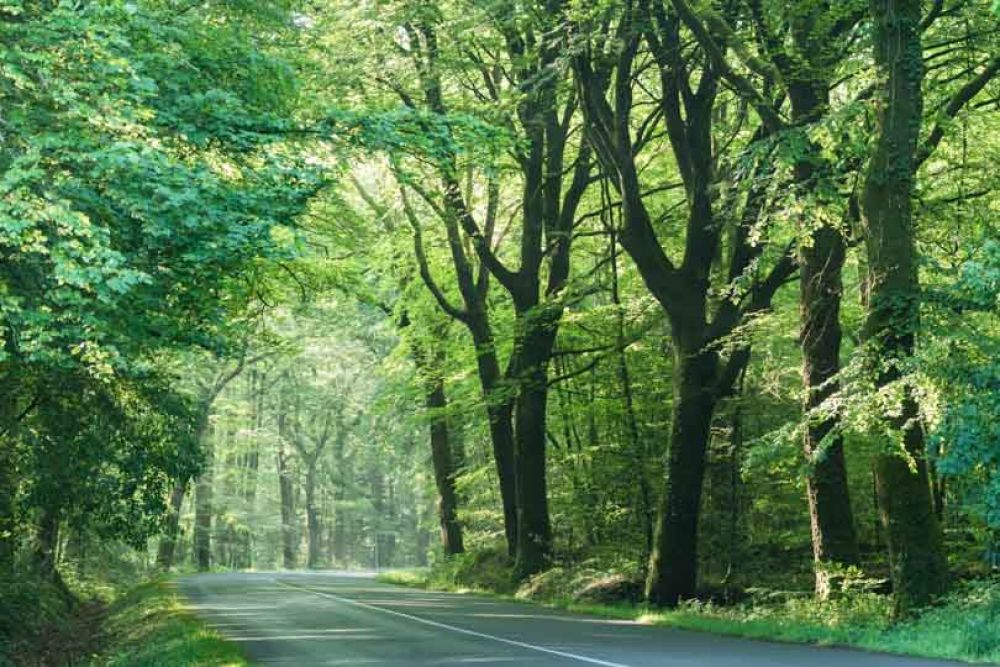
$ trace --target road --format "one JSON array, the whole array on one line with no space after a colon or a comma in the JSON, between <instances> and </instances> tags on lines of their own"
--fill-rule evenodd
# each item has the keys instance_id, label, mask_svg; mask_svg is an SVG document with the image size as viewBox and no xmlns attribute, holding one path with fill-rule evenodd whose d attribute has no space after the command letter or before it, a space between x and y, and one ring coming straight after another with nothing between
<instances>
[{"instance_id":1,"label":"road","mask_svg":"<svg viewBox=\"0 0 1000 667\"><path fill-rule=\"evenodd\" d=\"M194 575L180 579L179 587L199 616L231 640L240 644L249 658L261 665L377 665L381 666L508 665L530 667L600 665L607 667L842 667L933 667L952 663L894 657L849 650L775 644L575 615L523 604L496 601L483 597L422 591L381 584L369 576L346 573L231 573Z\"/></svg>"}]
</instances>

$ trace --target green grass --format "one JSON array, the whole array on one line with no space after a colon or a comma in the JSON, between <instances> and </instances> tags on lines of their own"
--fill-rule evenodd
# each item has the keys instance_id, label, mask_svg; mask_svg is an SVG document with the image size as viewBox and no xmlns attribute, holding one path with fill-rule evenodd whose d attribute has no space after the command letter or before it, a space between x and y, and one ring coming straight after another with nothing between
<instances>
[{"instance_id":1,"label":"green grass","mask_svg":"<svg viewBox=\"0 0 1000 667\"><path fill-rule=\"evenodd\" d=\"M688 604L674 610L661 610L642 605L589 603L577 600L564 590L538 590L529 584L512 594L508 589L501 593L466 581L455 581L453 568L390 572L379 576L380 581L407 586L464 593L484 594L499 599L529 603L607 618L632 620L646 624L783 642L852 647L873 651L992 664L1000 664L1000 580L990 579L964 583L940 604L911 619L896 623L891 623L888 597L869 593L849 593L824 603L808 597L794 596L776 600L763 598L733 606L721 607L708 604ZM574 578L567 572L565 579Z\"/></svg>"},{"instance_id":2,"label":"green grass","mask_svg":"<svg viewBox=\"0 0 1000 667\"><path fill-rule=\"evenodd\" d=\"M106 626L110 648L100 657L91 662L92 667L225 667L250 665L238 648L207 627L186 608L168 581L158 580L134 588L111 607Z\"/></svg>"}]
</instances>

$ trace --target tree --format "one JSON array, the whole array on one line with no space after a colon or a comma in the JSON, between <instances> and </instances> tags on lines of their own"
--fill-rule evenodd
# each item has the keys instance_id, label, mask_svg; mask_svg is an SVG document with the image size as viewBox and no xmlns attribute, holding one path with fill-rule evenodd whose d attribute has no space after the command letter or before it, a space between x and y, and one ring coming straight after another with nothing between
<instances>
[{"instance_id":1,"label":"tree","mask_svg":"<svg viewBox=\"0 0 1000 667\"><path fill-rule=\"evenodd\" d=\"M647 595L654 603L672 605L695 594L697 574L697 540L705 459L711 422L717 403L729 390L749 351L744 348L721 360L718 344L749 316L766 308L774 294L794 272L795 264L789 252L783 250L768 273L752 277L749 288L734 290L713 309L709 299L715 260L720 249L724 219L717 214L712 189L718 157L713 152L713 118L719 95L720 66L702 51L688 61L680 50L681 21L662 6L628 3L617 16L613 34L598 31L585 42L573 60L590 141L621 198L622 226L619 238L669 322L673 339L674 373L673 413L664 497L659 514L647 586ZM641 182L635 154L649 138L648 123L640 124L640 134L633 138L635 67L642 45L646 45L660 72L656 112L648 122L663 121L684 190L686 220L680 264L672 260L654 225ZM750 240L754 215L737 225L739 231L730 253L725 284L731 284L756 265L765 247ZM603 94L604 81L614 77L610 102ZM620 45L608 56L602 50L615 41Z\"/></svg>"},{"instance_id":2,"label":"tree","mask_svg":"<svg viewBox=\"0 0 1000 667\"><path fill-rule=\"evenodd\" d=\"M867 287L870 303L864 330L875 387L880 390L896 385L888 399L894 403L883 414L891 433L898 434L901 445L890 444L876 459L875 472L881 518L886 530L897 614L905 614L943 592L947 585L947 567L930 493L924 433L912 387L900 382L905 364L913 354L918 326L920 293L912 207L913 192L923 108L922 90L923 68L920 31L922 3L905 0L874 0L870 6L875 28L873 49L879 75L877 135L866 175L862 206L867 260Z\"/></svg>"},{"instance_id":3,"label":"tree","mask_svg":"<svg viewBox=\"0 0 1000 667\"><path fill-rule=\"evenodd\" d=\"M52 392L55 378L88 374L111 388L143 381L163 356L194 348L222 350L231 331L229 317L251 298L255 260L288 253L272 234L299 211L318 186L315 170L275 148L284 137L273 132L289 109L280 98L289 82L276 61L242 39L250 21L221 5L205 6L203 16L186 15L155 4L88 3L80 6L18 3L0 8L5 65L0 84L4 107L18 110L5 118L4 143L0 153L3 199L0 208L0 237L3 331L0 371L5 388L2 456L6 463L2 507L14 507L20 461L18 423L45 416L38 409L54 402L55 395L32 394L33 386ZM0 554L11 553L20 521L13 512L0 535ZM208 16L229 17L230 21L203 20Z\"/></svg>"}]
</instances>

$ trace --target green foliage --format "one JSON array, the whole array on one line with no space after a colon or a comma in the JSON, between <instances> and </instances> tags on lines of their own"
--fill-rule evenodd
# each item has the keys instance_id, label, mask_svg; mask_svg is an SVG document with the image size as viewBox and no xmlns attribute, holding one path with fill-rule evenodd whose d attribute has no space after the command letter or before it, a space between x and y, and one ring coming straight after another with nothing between
<instances>
[{"instance_id":1,"label":"green foliage","mask_svg":"<svg viewBox=\"0 0 1000 667\"><path fill-rule=\"evenodd\" d=\"M122 540L135 547L142 547L148 538L160 532L166 497L173 480L192 477L199 468L200 454L192 434L193 410L188 397L170 392L165 379L143 378L141 382L107 384L82 376L59 376L58 386L38 388L51 398L20 440L21 473L26 479L20 500L26 515L33 508L42 508L59 516L77 530L93 530L98 537Z\"/></svg>"},{"instance_id":2,"label":"green foliage","mask_svg":"<svg viewBox=\"0 0 1000 667\"><path fill-rule=\"evenodd\" d=\"M66 601L60 591L52 584L34 579L26 579L18 581L0 581L0 665L16 665L21 660L32 656L42 660L47 635L52 635L67 624Z\"/></svg>"},{"instance_id":3,"label":"green foliage","mask_svg":"<svg viewBox=\"0 0 1000 667\"><path fill-rule=\"evenodd\" d=\"M913 358L871 357L861 342L871 289L857 196L870 154L877 100L867 2L692 2L692 17L653 16L638 34L622 2L568 3L565 16L545 4L466 0L304 3L213 0L183 6L170 0L0 3L0 543L17 542L20 572L36 561L38 525L55 516L66 579L168 529L177 565L190 567L196 521L206 525L213 568L302 566L312 532L317 567L434 564L409 584L499 592L572 608L640 597L658 505L669 484L662 471L680 398L676 357L694 338L724 362L749 348L751 360L728 387L712 376L699 388L713 399L699 521L699 602L667 614L619 605L601 613L749 635L934 653L934 644L975 659L995 656L995 584L978 583L914 620L888 628L886 598L865 592L889 573L873 489L872 461L901 444L898 416L907 391L916 394L928 432L951 557L961 573L983 573L1000 519L1000 339L996 80L954 108L1000 48L988 2L957 3L925 25L926 100L921 140L937 139L917 176L914 210L922 287L894 306L920 310ZM548 387L542 418L554 560L538 575L515 583L507 555L489 408L518 403L537 383ZM803 258L822 230L843 234L847 258L824 298L837 303L843 336L836 392L815 410L803 411L801 295L788 275L757 305L770 269L785 255ZM808 593L814 574L805 479L843 435L850 496L863 558L848 578L858 586L820 603ZM140 590L117 608L113 628L122 645L110 664L236 660L158 585ZM597 123L620 115L617 153L635 167L652 253L682 289L707 286L697 299L665 297L628 253L622 165L609 165ZM427 432L432 421L446 426L467 554L438 558L434 473ZM537 367L522 367L526 331L558 328L552 355ZM796 118L789 101L818 80L831 93L808 118ZM572 193L578 156L586 165L572 219L541 222ZM804 432L823 418L837 423L809 460L802 454ZM37 594L35 636L49 619L50 591L11 591L21 607ZM700 309L704 332L677 325L680 303ZM586 100L581 61L595 69L593 84L622 84ZM446 406L426 409L428 378L443 382ZM719 41L723 62L713 67L698 21ZM684 45L657 66L655 36ZM186 491L173 529L165 505L177 489ZM481 370L491 356L500 368L495 387L485 388ZM637 60L625 79L617 71L634 36ZM546 285L558 271L572 239L566 280ZM690 167L701 160L708 183L692 182ZM900 375L876 387L872 368ZM706 136L681 138L706 118ZM550 149L564 131L563 156ZM698 96L705 108L680 109Z\"/></svg>"},{"instance_id":4,"label":"green foliage","mask_svg":"<svg viewBox=\"0 0 1000 667\"><path fill-rule=\"evenodd\" d=\"M203 460L196 437L201 408L178 379L176 358L194 348L228 355L245 338L264 263L285 261L295 252L295 221L325 180L287 138L296 101L294 71L271 47L289 29L277 4L254 11L225 2L207 3L181 11L171 2L6 3L0 7L0 104L4 109L0 155L0 452L4 470L0 493L0 542L33 545L26 537L37 523L47 521L139 547L163 528L165 501L172 486L197 474Z\"/></svg>"},{"instance_id":5,"label":"green foliage","mask_svg":"<svg viewBox=\"0 0 1000 667\"><path fill-rule=\"evenodd\" d=\"M275 252L270 230L288 222L316 186L315 176L276 147L274 98L254 88L275 80L277 62L251 49L237 28L212 28L196 18L174 18L167 8L92 2L80 10L67 5L27 10L0 24L6 48L0 97L11 111L5 125L0 245L6 254L2 284L5 341L4 354L23 363L79 364L104 374L125 364L133 348L180 342L207 344L223 325L227 307L219 288L232 283L251 259Z\"/></svg>"},{"instance_id":6,"label":"green foliage","mask_svg":"<svg viewBox=\"0 0 1000 667\"><path fill-rule=\"evenodd\" d=\"M985 244L977 258L964 263L953 283L933 294L935 334L925 352L922 367L933 393L934 443L939 473L956 478L967 495L966 502L993 527L1000 527L1000 360L1000 243L990 241Z\"/></svg>"}]
</instances>

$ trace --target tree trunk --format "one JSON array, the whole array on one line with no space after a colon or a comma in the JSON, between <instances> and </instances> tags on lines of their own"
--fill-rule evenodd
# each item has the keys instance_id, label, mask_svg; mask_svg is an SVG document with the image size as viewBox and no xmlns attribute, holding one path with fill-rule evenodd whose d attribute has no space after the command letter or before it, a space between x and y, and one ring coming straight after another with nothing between
<instances>
[{"instance_id":1,"label":"tree trunk","mask_svg":"<svg viewBox=\"0 0 1000 667\"><path fill-rule=\"evenodd\" d=\"M824 600L831 592L830 567L858 564L859 552L849 495L842 437L838 431L840 416L829 412L822 404L839 392L838 376L840 368L839 354L841 339L839 316L842 284L841 274L845 253L844 241L840 231L823 227L812 234L812 247L802 248L800 266L801 273L800 290L801 346L803 357L804 407L807 422L803 446L810 468L807 480L807 490L816 577L815 588L817 596Z\"/></svg>"},{"instance_id":2,"label":"tree trunk","mask_svg":"<svg viewBox=\"0 0 1000 667\"><path fill-rule=\"evenodd\" d=\"M868 273L869 305L863 334L876 387L883 387L902 378L902 366L912 357L919 320L920 287L912 205L917 143L920 135L923 106L921 87L923 78L922 51L920 35L921 4L919 0L872 0L875 61L882 83L879 97L877 138L866 178L863 199L863 216ZM876 489L888 546L896 613L903 616L946 590L947 572L939 525L934 513L925 454L924 434L916 401L908 384L894 413L883 417L901 437L901 445L891 443L875 462Z\"/></svg>"},{"instance_id":3,"label":"tree trunk","mask_svg":"<svg viewBox=\"0 0 1000 667\"><path fill-rule=\"evenodd\" d=\"M311 569L319 568L321 563L321 530L318 511L315 500L316 470L317 460L313 458L307 462L307 469L305 483L305 498L308 536L307 567Z\"/></svg>"},{"instance_id":4,"label":"tree trunk","mask_svg":"<svg viewBox=\"0 0 1000 667\"><path fill-rule=\"evenodd\" d=\"M333 548L332 554L335 565L342 568L348 565L347 533L348 523L348 514L345 502L344 484L342 480L334 489L333 498L334 505ZM346 478L348 471L346 452L344 450L344 440L338 437L335 441L333 455L335 468L343 478Z\"/></svg>"},{"instance_id":5,"label":"tree trunk","mask_svg":"<svg viewBox=\"0 0 1000 667\"><path fill-rule=\"evenodd\" d=\"M516 351L518 388L515 413L515 445L517 508L517 536L514 571L518 577L525 577L543 569L551 552L551 532L547 495L546 454L546 422L548 391L547 371L555 338L554 323L535 312L519 313L520 325L525 328L524 337Z\"/></svg>"},{"instance_id":6,"label":"tree trunk","mask_svg":"<svg viewBox=\"0 0 1000 667\"><path fill-rule=\"evenodd\" d=\"M264 375L255 369L251 369L249 380L249 393L248 397L251 407L250 419L251 433L250 451L246 454L245 465L245 478L244 499L247 515L252 515L256 501L260 458L260 436L263 426L264 402ZM249 527L240 534L239 539L241 552L240 556L241 566L248 569L253 567L254 557L253 542L254 532Z\"/></svg>"},{"instance_id":7,"label":"tree trunk","mask_svg":"<svg viewBox=\"0 0 1000 667\"><path fill-rule=\"evenodd\" d=\"M35 558L36 570L40 577L46 580L55 580L56 576L57 556L57 548L59 536L59 523L57 515L49 510L44 510L39 521L36 539Z\"/></svg>"},{"instance_id":8,"label":"tree trunk","mask_svg":"<svg viewBox=\"0 0 1000 667\"><path fill-rule=\"evenodd\" d=\"M515 455L515 441L512 421L513 407L510 399L498 395L502 378L493 340L486 323L474 320L470 327L477 350L477 367L486 407L494 458L499 484L504 517L504 527L509 556L516 555L517 533L517 521Z\"/></svg>"},{"instance_id":9,"label":"tree trunk","mask_svg":"<svg viewBox=\"0 0 1000 667\"><path fill-rule=\"evenodd\" d=\"M812 245L801 250L800 310L806 421L804 451L810 467L807 479L807 490L816 578L815 587L817 596L825 600L831 593L831 569L859 563L859 552L849 495L842 436L839 432L839 417L822 404L839 392L838 374L840 369L839 353L841 341L839 317L842 284L841 271L845 254L844 239L839 231L825 227L813 232Z\"/></svg>"},{"instance_id":10,"label":"tree trunk","mask_svg":"<svg viewBox=\"0 0 1000 667\"><path fill-rule=\"evenodd\" d=\"M816 596L827 599L832 591L831 570L858 564L860 556L849 495L842 436L839 431L840 415L822 404L839 393L840 351L842 333L839 316L843 290L842 271L846 255L846 245L841 230L825 225L811 231L810 243L800 247L800 342L803 359L804 407L807 422L803 445L809 468L807 491L814 559ZM801 124L812 123L820 119L829 106L829 84L826 78L830 50L822 42L821 13L830 9L821 3L793 23L794 40L807 62L795 70L796 77L788 87L794 121ZM821 149L810 143L806 155L795 164L794 176L802 197L820 192L818 179L825 175Z\"/></svg>"},{"instance_id":11,"label":"tree trunk","mask_svg":"<svg viewBox=\"0 0 1000 667\"><path fill-rule=\"evenodd\" d=\"M206 457L205 468L196 481L195 496L194 557L199 571L208 571L211 567L211 542L212 520L213 467L214 461L213 449L210 445L206 451Z\"/></svg>"},{"instance_id":12,"label":"tree trunk","mask_svg":"<svg viewBox=\"0 0 1000 667\"><path fill-rule=\"evenodd\" d=\"M446 412L447 400L443 378L436 375L429 381L426 403L430 416L430 432L432 461L439 498L438 507L441 540L444 554L452 555L464 552L462 529L457 517L458 500L454 476L456 471L452 454L448 418Z\"/></svg>"},{"instance_id":13,"label":"tree trunk","mask_svg":"<svg viewBox=\"0 0 1000 667\"><path fill-rule=\"evenodd\" d=\"M279 445L277 460L280 498L283 569L292 570L296 568L296 535L294 501L291 473L289 469L287 456L283 446Z\"/></svg>"},{"instance_id":14,"label":"tree trunk","mask_svg":"<svg viewBox=\"0 0 1000 667\"><path fill-rule=\"evenodd\" d=\"M348 565L347 532L348 524L348 517L346 509L342 506L344 500L342 491L336 491L335 495L337 506L335 518L333 540L333 557L337 566L343 568Z\"/></svg>"},{"instance_id":15,"label":"tree trunk","mask_svg":"<svg viewBox=\"0 0 1000 667\"><path fill-rule=\"evenodd\" d=\"M646 587L646 597L655 605L674 606L681 600L694 597L696 593L698 564L697 548L699 515L711 421L717 399L713 391L718 363L716 355L697 346L688 352L679 345L675 347L674 387L670 444L666 475L666 484L659 512Z\"/></svg>"},{"instance_id":16,"label":"tree trunk","mask_svg":"<svg viewBox=\"0 0 1000 667\"><path fill-rule=\"evenodd\" d=\"M13 448L13 438L3 434L0 438L0 580L9 578L13 578L15 561L17 520L16 511L16 471ZM4 428L7 424L2 424L0 428Z\"/></svg>"},{"instance_id":17,"label":"tree trunk","mask_svg":"<svg viewBox=\"0 0 1000 667\"><path fill-rule=\"evenodd\" d=\"M186 479L177 481L171 492L168 509L167 527L158 546L157 563L159 568L165 571L171 569L175 558L180 516L183 502L190 480ZM208 452L211 445L207 441L209 418L214 397L209 397L204 400L197 417L195 425L195 440L204 451Z\"/></svg>"},{"instance_id":18,"label":"tree trunk","mask_svg":"<svg viewBox=\"0 0 1000 667\"><path fill-rule=\"evenodd\" d=\"M170 496L167 517L168 525L162 536L158 546L157 565L162 571L168 571L172 568L173 564L181 510L186 492L188 480L176 482Z\"/></svg>"}]
</instances>

